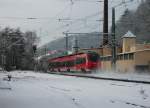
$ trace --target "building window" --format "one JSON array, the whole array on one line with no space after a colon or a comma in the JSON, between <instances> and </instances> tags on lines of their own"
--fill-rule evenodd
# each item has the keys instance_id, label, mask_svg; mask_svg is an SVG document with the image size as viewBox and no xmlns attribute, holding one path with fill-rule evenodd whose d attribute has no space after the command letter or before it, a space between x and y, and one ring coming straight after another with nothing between
<instances>
[{"instance_id":1,"label":"building window","mask_svg":"<svg viewBox=\"0 0 150 108\"><path fill-rule=\"evenodd\" d=\"M120 60L120 55L117 55L117 60Z\"/></svg>"},{"instance_id":2,"label":"building window","mask_svg":"<svg viewBox=\"0 0 150 108\"><path fill-rule=\"evenodd\" d=\"M134 53L130 53L129 55L129 59L132 60L134 59Z\"/></svg>"},{"instance_id":3,"label":"building window","mask_svg":"<svg viewBox=\"0 0 150 108\"><path fill-rule=\"evenodd\" d=\"M129 56L128 58L128 54L124 54L124 60L128 60Z\"/></svg>"},{"instance_id":4,"label":"building window","mask_svg":"<svg viewBox=\"0 0 150 108\"><path fill-rule=\"evenodd\" d=\"M110 56L106 56L108 57L102 57L100 58L102 62L103 61L111 61L112 57Z\"/></svg>"},{"instance_id":5,"label":"building window","mask_svg":"<svg viewBox=\"0 0 150 108\"><path fill-rule=\"evenodd\" d=\"M123 55L120 55L120 60L123 60Z\"/></svg>"}]
</instances>

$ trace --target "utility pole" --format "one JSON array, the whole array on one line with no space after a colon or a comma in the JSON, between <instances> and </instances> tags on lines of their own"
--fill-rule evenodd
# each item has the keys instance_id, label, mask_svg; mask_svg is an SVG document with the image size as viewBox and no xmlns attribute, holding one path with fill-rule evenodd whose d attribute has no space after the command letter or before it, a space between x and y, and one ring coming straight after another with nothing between
<instances>
[{"instance_id":1,"label":"utility pole","mask_svg":"<svg viewBox=\"0 0 150 108\"><path fill-rule=\"evenodd\" d=\"M69 50L68 45L68 37L69 33L67 32L63 32L64 36L65 34L65 38L66 42L65 43L66 47L65 45L66 49L66 54L68 54L68 48Z\"/></svg>"},{"instance_id":2,"label":"utility pole","mask_svg":"<svg viewBox=\"0 0 150 108\"><path fill-rule=\"evenodd\" d=\"M78 40L76 36L75 41L75 46L73 47L75 51L76 55L78 52L78 48L79 50L78 44Z\"/></svg>"},{"instance_id":3,"label":"utility pole","mask_svg":"<svg viewBox=\"0 0 150 108\"><path fill-rule=\"evenodd\" d=\"M64 34L66 35L66 50L68 53L68 33Z\"/></svg>"},{"instance_id":4,"label":"utility pole","mask_svg":"<svg viewBox=\"0 0 150 108\"><path fill-rule=\"evenodd\" d=\"M117 59L116 55L117 53L116 48L116 44L115 31L115 8L112 8L112 68L115 72L116 68L116 61Z\"/></svg>"},{"instance_id":5,"label":"utility pole","mask_svg":"<svg viewBox=\"0 0 150 108\"><path fill-rule=\"evenodd\" d=\"M47 52L47 46L45 46L45 52L44 50L46 56Z\"/></svg>"},{"instance_id":6,"label":"utility pole","mask_svg":"<svg viewBox=\"0 0 150 108\"><path fill-rule=\"evenodd\" d=\"M103 37L103 45L107 45L108 43L108 0L104 0L104 12L103 21L104 19L103 26L103 34L104 32Z\"/></svg>"}]
</instances>

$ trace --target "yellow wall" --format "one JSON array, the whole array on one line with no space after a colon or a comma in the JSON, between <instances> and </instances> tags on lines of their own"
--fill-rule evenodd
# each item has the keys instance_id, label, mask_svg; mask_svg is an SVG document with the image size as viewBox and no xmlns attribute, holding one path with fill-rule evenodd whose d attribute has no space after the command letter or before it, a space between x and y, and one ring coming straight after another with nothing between
<instances>
[{"instance_id":1,"label":"yellow wall","mask_svg":"<svg viewBox=\"0 0 150 108\"><path fill-rule=\"evenodd\" d=\"M104 47L103 48L103 55L102 53L103 56L107 55L111 55L111 48L110 48L106 46Z\"/></svg>"},{"instance_id":2,"label":"yellow wall","mask_svg":"<svg viewBox=\"0 0 150 108\"><path fill-rule=\"evenodd\" d=\"M118 60L116 63L116 71L121 72L134 72L135 61L133 60ZM102 64L102 70L107 71L112 71L112 68L111 61L103 61Z\"/></svg>"},{"instance_id":3,"label":"yellow wall","mask_svg":"<svg viewBox=\"0 0 150 108\"><path fill-rule=\"evenodd\" d=\"M112 53L112 49L109 47L103 47L103 54L101 55L106 56L113 54ZM121 53L122 52L122 48L121 47L117 47L117 53Z\"/></svg>"},{"instance_id":4,"label":"yellow wall","mask_svg":"<svg viewBox=\"0 0 150 108\"><path fill-rule=\"evenodd\" d=\"M149 49L150 49L150 44L136 44L136 51L140 50Z\"/></svg>"},{"instance_id":5,"label":"yellow wall","mask_svg":"<svg viewBox=\"0 0 150 108\"><path fill-rule=\"evenodd\" d=\"M111 71L112 70L111 65L111 61L102 61L101 66L103 67L101 69L105 71Z\"/></svg>"},{"instance_id":6,"label":"yellow wall","mask_svg":"<svg viewBox=\"0 0 150 108\"><path fill-rule=\"evenodd\" d=\"M149 50L139 51L138 50L135 54L135 65L148 65L150 62L150 48Z\"/></svg>"},{"instance_id":7,"label":"yellow wall","mask_svg":"<svg viewBox=\"0 0 150 108\"><path fill-rule=\"evenodd\" d=\"M130 48L134 48L136 45L136 38L130 38L132 37L128 38L126 37L124 38L123 39L123 48L122 49L123 53L127 52L131 52L131 50L134 50Z\"/></svg>"},{"instance_id":8,"label":"yellow wall","mask_svg":"<svg viewBox=\"0 0 150 108\"><path fill-rule=\"evenodd\" d=\"M148 50L138 51L134 53L134 58L129 60L130 59L124 60L126 59L121 60L117 60L116 65L116 70L119 72L133 72L135 71L135 67L139 65L148 66L150 67L150 49ZM111 71L112 67L111 64L111 60L107 61L102 61L102 70Z\"/></svg>"},{"instance_id":9,"label":"yellow wall","mask_svg":"<svg viewBox=\"0 0 150 108\"><path fill-rule=\"evenodd\" d=\"M133 60L118 60L116 64L116 70L119 72L134 72L135 61Z\"/></svg>"}]
</instances>

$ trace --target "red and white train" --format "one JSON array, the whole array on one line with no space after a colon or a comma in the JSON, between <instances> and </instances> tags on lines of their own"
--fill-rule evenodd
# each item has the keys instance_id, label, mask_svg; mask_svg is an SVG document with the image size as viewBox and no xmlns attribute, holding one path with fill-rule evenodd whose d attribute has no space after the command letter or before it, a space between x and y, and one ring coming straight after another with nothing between
<instances>
[{"instance_id":1,"label":"red and white train","mask_svg":"<svg viewBox=\"0 0 150 108\"><path fill-rule=\"evenodd\" d=\"M101 63L99 59L99 55L97 53L93 52L88 52L84 53L81 53L73 54L65 56L54 58L48 60L49 66L48 64L49 71L60 71L58 72L69 71L67 72L72 71L79 71L86 72L90 71L95 70L101 67Z\"/></svg>"}]
</instances>

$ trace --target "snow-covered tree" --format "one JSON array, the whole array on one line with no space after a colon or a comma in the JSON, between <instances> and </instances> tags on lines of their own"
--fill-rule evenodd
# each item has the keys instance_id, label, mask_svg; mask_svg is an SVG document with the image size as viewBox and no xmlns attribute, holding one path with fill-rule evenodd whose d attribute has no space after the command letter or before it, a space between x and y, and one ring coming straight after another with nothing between
<instances>
[{"instance_id":1,"label":"snow-covered tree","mask_svg":"<svg viewBox=\"0 0 150 108\"><path fill-rule=\"evenodd\" d=\"M33 44L34 46L36 42L37 44L37 39L38 39L35 32L30 31L23 33L19 28L15 29L13 29L8 27L3 29L0 32L0 53L0 65L4 67L5 67L6 70L17 69L33 69L34 59L33 60L34 55L33 50ZM5 59L4 58L5 56ZM5 64L4 62L5 61Z\"/></svg>"},{"instance_id":2,"label":"snow-covered tree","mask_svg":"<svg viewBox=\"0 0 150 108\"><path fill-rule=\"evenodd\" d=\"M137 42L142 43L148 41L146 42L150 42L150 35L149 37L150 29L150 0L146 0L142 2L141 3L137 9L136 11L132 11L127 9L122 16L118 22L117 20L116 27L116 34L117 38L119 38L125 34L128 30L132 31L137 37Z\"/></svg>"}]
</instances>

